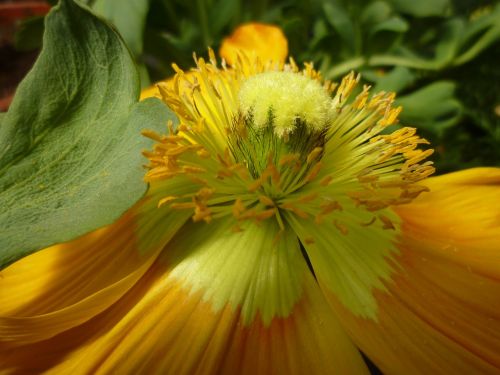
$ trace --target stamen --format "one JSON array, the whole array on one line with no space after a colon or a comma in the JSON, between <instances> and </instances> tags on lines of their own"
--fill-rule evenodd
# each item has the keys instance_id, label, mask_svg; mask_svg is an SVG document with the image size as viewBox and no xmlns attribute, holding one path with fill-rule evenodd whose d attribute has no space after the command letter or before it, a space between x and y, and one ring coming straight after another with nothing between
<instances>
[{"instance_id":1,"label":"stamen","mask_svg":"<svg viewBox=\"0 0 500 375\"><path fill-rule=\"evenodd\" d=\"M304 240L305 244L310 245L315 243L315 241L313 237L306 237Z\"/></svg>"},{"instance_id":2,"label":"stamen","mask_svg":"<svg viewBox=\"0 0 500 375\"><path fill-rule=\"evenodd\" d=\"M276 220L281 230L285 230L287 216L293 215L302 220L314 219L315 224L334 226L343 235L348 235L352 226L367 227L380 220L383 229L394 230L398 228L385 210L389 207L407 203L429 189L416 183L434 172L432 162L423 162L434 150L419 150L420 145L429 143L415 134L417 129L404 127L390 134L376 135L388 126L397 123L402 107L393 107L395 94L381 92L370 97L370 87L366 85L353 101L348 100L361 78L352 71L338 85L324 80L311 64L306 64L302 72L291 58L289 64L268 64L243 53L238 55L236 64L230 68L218 66L213 50L208 50L209 62L195 56L196 68L186 73L173 63L176 74L171 82L158 85L161 97L180 119L176 129L170 120L165 135L147 129L141 133L156 142L152 150L142 152L149 162L145 180L153 184L160 180L183 178L187 189L177 196L165 191L165 196L157 201L158 207L193 210L192 221L207 223L222 217L233 217L235 224L232 231L243 231L243 221L258 224L265 220ZM314 240L308 238L304 243L312 244ZM366 213L378 211L376 215Z\"/></svg>"},{"instance_id":3,"label":"stamen","mask_svg":"<svg viewBox=\"0 0 500 375\"><path fill-rule=\"evenodd\" d=\"M175 196L167 196L167 197L160 199L157 205L158 208L175 200L179 198Z\"/></svg>"},{"instance_id":4,"label":"stamen","mask_svg":"<svg viewBox=\"0 0 500 375\"><path fill-rule=\"evenodd\" d=\"M387 216L383 215L378 215L379 219L382 221L383 225L383 229L387 229L394 230L395 228L394 224L392 222Z\"/></svg>"},{"instance_id":5,"label":"stamen","mask_svg":"<svg viewBox=\"0 0 500 375\"><path fill-rule=\"evenodd\" d=\"M310 218L309 217L309 215L304 211L298 208L292 204L290 203L285 203L281 205L279 207L292 212L301 218L306 219Z\"/></svg>"},{"instance_id":6,"label":"stamen","mask_svg":"<svg viewBox=\"0 0 500 375\"><path fill-rule=\"evenodd\" d=\"M376 217L374 216L370 219L371 220L365 223L361 223L361 225L366 227L371 225L376 221Z\"/></svg>"},{"instance_id":7,"label":"stamen","mask_svg":"<svg viewBox=\"0 0 500 375\"><path fill-rule=\"evenodd\" d=\"M259 195L259 201L266 206L272 207L276 206L275 205L273 201L273 200L268 197L263 195Z\"/></svg>"},{"instance_id":8,"label":"stamen","mask_svg":"<svg viewBox=\"0 0 500 375\"><path fill-rule=\"evenodd\" d=\"M333 179L333 177L331 176L327 176L325 177L320 181L320 185L325 187L328 186Z\"/></svg>"},{"instance_id":9,"label":"stamen","mask_svg":"<svg viewBox=\"0 0 500 375\"><path fill-rule=\"evenodd\" d=\"M319 163L315 164L305 179L306 182L310 182L314 180L318 174L322 166L322 164L321 162L317 162Z\"/></svg>"},{"instance_id":10,"label":"stamen","mask_svg":"<svg viewBox=\"0 0 500 375\"><path fill-rule=\"evenodd\" d=\"M311 164L314 161L320 156L323 151L323 148L321 147L315 147L308 155L306 161L307 159L307 164Z\"/></svg>"},{"instance_id":11,"label":"stamen","mask_svg":"<svg viewBox=\"0 0 500 375\"><path fill-rule=\"evenodd\" d=\"M346 226L338 221L339 220L334 220L333 223L336 228L344 235L347 235L349 231L347 227L348 226Z\"/></svg>"}]
</instances>

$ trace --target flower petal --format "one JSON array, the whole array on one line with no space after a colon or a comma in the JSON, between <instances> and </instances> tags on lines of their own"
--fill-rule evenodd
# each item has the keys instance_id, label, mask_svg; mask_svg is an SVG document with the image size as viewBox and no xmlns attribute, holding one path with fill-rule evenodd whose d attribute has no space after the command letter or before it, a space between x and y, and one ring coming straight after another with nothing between
<instances>
[{"instance_id":1,"label":"flower petal","mask_svg":"<svg viewBox=\"0 0 500 375\"><path fill-rule=\"evenodd\" d=\"M51 247L24 258L0 272L0 342L9 342L15 345L43 340L83 323L104 310L124 295L144 274L152 264L163 247L189 217L185 212L177 212L166 215L164 210L156 209L153 188L148 197L133 208L114 224L67 243Z\"/></svg>"},{"instance_id":2,"label":"flower petal","mask_svg":"<svg viewBox=\"0 0 500 375\"><path fill-rule=\"evenodd\" d=\"M231 233L229 225L218 222L210 224L189 224L182 229L144 277L129 293L103 313L85 324L42 343L0 351L0 359L7 369L13 368L36 371L51 370L57 373L79 372L88 373L244 374L312 373L366 373L366 368L359 354L334 317L301 255L297 240L290 231L282 234L276 245L271 244L278 231L277 225L248 226L242 233Z\"/></svg>"},{"instance_id":3,"label":"flower petal","mask_svg":"<svg viewBox=\"0 0 500 375\"><path fill-rule=\"evenodd\" d=\"M255 54L264 62L271 60L275 62L284 62L288 54L288 43L286 38L281 29L276 26L258 23L251 23L245 25L239 26L230 37L224 39L220 48L219 53L231 66L236 63L238 55L238 51L244 51L249 54Z\"/></svg>"},{"instance_id":4,"label":"flower petal","mask_svg":"<svg viewBox=\"0 0 500 375\"><path fill-rule=\"evenodd\" d=\"M401 252L396 258L397 270L386 283L387 291L376 291L375 295L379 308L378 321L371 321L357 317L342 306L333 294L328 295L348 331L363 351L386 373L427 373L438 374L465 373L499 373L500 367L500 207L495 203L500 195L500 169L484 168L465 171L430 179L426 183L432 192L423 195L410 204L398 207L396 211L403 221L403 237L400 244Z\"/></svg>"},{"instance_id":5,"label":"flower petal","mask_svg":"<svg viewBox=\"0 0 500 375\"><path fill-rule=\"evenodd\" d=\"M367 227L361 226L360 222L369 220L370 215L367 211L366 218L348 217L347 212L356 210L345 209L343 213L344 222L340 229L333 224L327 222L318 224L312 220L299 218L295 215L286 213L285 217L301 240L311 261L313 269L320 284L329 291L334 293L345 306L357 315L375 319L377 312L377 303L373 294L376 289L385 290L383 281L389 279L393 268L389 260L397 251L392 242L394 235L394 231L388 231L381 228L380 224L374 224ZM347 208L347 202L343 205ZM356 216L361 213L355 212Z\"/></svg>"},{"instance_id":6,"label":"flower petal","mask_svg":"<svg viewBox=\"0 0 500 375\"><path fill-rule=\"evenodd\" d=\"M142 90L140 94L140 99L141 101L148 98L153 97L161 98L161 97L157 84L156 84ZM162 81L159 82L167 84L172 80L170 79Z\"/></svg>"}]
</instances>

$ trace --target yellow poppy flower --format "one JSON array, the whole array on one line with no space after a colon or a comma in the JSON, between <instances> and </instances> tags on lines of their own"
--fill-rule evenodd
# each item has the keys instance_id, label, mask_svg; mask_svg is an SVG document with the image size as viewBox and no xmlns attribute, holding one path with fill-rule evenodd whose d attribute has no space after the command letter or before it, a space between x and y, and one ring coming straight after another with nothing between
<instances>
[{"instance_id":1,"label":"yellow poppy flower","mask_svg":"<svg viewBox=\"0 0 500 375\"><path fill-rule=\"evenodd\" d=\"M500 192L500 169L478 169L427 179L434 169L425 159L431 152L413 128L402 128L390 134L383 132L396 121L401 108L391 106L395 95L384 93L371 95L366 87L352 98L359 77L350 73L338 86L326 81L309 65L300 70L294 63L266 62L243 53L229 70L218 65L211 51L209 63L199 58L196 69L187 74L179 70L170 84L158 84L161 97L178 116L179 124L170 123L164 134L143 132L157 143L145 156L150 160L145 178L150 184L146 197L114 224L65 244L57 245L24 258L0 272L0 368L4 373L285 374L353 374L369 372L356 347L360 347L386 374L495 373L500 371L500 209L494 204Z\"/></svg>"}]
</instances>

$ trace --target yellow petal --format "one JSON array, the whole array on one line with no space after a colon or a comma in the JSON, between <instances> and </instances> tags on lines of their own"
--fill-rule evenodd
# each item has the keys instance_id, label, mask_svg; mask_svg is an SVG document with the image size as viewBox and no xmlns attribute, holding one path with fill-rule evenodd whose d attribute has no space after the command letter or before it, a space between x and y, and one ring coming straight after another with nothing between
<instances>
[{"instance_id":1,"label":"yellow petal","mask_svg":"<svg viewBox=\"0 0 500 375\"><path fill-rule=\"evenodd\" d=\"M154 261L163 247L188 218L188 214L178 211L169 215L155 206L152 192L148 197L133 208L114 224L70 242L45 249L22 259L0 272L0 341L16 345L43 340L83 323L106 309L124 295L144 274ZM145 216L144 211L150 214Z\"/></svg>"},{"instance_id":2,"label":"yellow petal","mask_svg":"<svg viewBox=\"0 0 500 375\"><path fill-rule=\"evenodd\" d=\"M251 23L238 27L231 36L223 40L222 44L219 51L220 56L224 58L231 65L237 61L238 51L243 51L249 54L255 54L264 62L271 60L275 62L284 62L288 54L288 43L286 38L281 29L275 26L271 25L256 23Z\"/></svg>"},{"instance_id":3,"label":"yellow petal","mask_svg":"<svg viewBox=\"0 0 500 375\"><path fill-rule=\"evenodd\" d=\"M407 231L416 237L423 233L434 239L438 239L442 242L442 246L433 250L437 254L466 266L470 266L494 278L499 276L500 262L499 254L500 244L500 168L476 168L429 179L425 182L431 192L423 195L412 204L400 207L398 211L407 224ZM456 248L460 249L459 253Z\"/></svg>"},{"instance_id":4,"label":"yellow petal","mask_svg":"<svg viewBox=\"0 0 500 375\"><path fill-rule=\"evenodd\" d=\"M142 90L140 95L140 99L141 101L148 98L153 97L161 98L161 97L157 84L156 84ZM166 80L158 82L159 83L161 82L166 84L170 80Z\"/></svg>"},{"instance_id":5,"label":"yellow petal","mask_svg":"<svg viewBox=\"0 0 500 375\"><path fill-rule=\"evenodd\" d=\"M82 325L43 342L19 347L0 346L0 361L6 370L15 369L20 372L78 373L241 374L322 374L335 372L353 374L368 373L358 352L337 322L300 253L297 240L291 232L283 234L282 246L276 247L268 236L277 233L276 227L263 225L244 228L249 232L231 233L222 224L219 228L199 223L186 225L175 237L147 273L127 294L101 314Z\"/></svg>"},{"instance_id":6,"label":"yellow petal","mask_svg":"<svg viewBox=\"0 0 500 375\"><path fill-rule=\"evenodd\" d=\"M424 194L409 205L398 207L396 211L402 220L403 235L399 245L401 252L394 260L397 270L386 283L387 291L376 291L375 295L379 308L377 321L369 321L355 316L341 305L333 294L328 295L343 323L361 349L386 373L428 374L477 373L491 374L500 372L500 210L498 203L500 195L500 169L485 168L466 171L429 179L426 183L431 189L430 193Z\"/></svg>"}]
</instances>

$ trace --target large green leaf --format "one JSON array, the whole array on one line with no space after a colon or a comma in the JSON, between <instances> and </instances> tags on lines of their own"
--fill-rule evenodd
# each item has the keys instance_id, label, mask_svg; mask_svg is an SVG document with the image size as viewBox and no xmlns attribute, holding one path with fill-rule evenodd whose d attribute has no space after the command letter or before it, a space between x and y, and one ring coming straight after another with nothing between
<instances>
[{"instance_id":1,"label":"large green leaf","mask_svg":"<svg viewBox=\"0 0 500 375\"><path fill-rule=\"evenodd\" d=\"M46 246L69 240L115 220L144 194L146 187L142 179L143 174L141 150L150 147L150 142L139 134L142 127L157 129L164 124L168 116L166 107L153 101L137 104L139 92L139 80L131 56L116 32L88 11L70 0L63 0L47 15L44 39L44 47L33 69L20 85L8 113L1 117L0 136L0 247L0 269L19 258ZM145 119L145 113L150 113L150 117Z\"/></svg>"}]
</instances>

